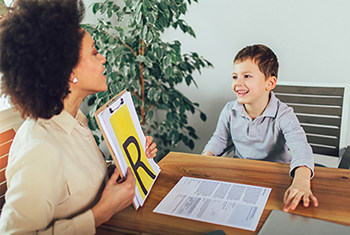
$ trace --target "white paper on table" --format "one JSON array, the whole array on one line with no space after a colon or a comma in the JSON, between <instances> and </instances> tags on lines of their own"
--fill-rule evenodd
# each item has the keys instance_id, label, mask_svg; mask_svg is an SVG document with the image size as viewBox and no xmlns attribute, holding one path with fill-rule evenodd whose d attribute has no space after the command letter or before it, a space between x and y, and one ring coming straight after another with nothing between
<instances>
[{"instance_id":1,"label":"white paper on table","mask_svg":"<svg viewBox=\"0 0 350 235\"><path fill-rule=\"evenodd\" d=\"M271 188L220 181L188 177L182 177L178 183L174 187L158 205L153 212L195 220L254 231L255 231L267 201L271 191Z\"/></svg>"}]
</instances>

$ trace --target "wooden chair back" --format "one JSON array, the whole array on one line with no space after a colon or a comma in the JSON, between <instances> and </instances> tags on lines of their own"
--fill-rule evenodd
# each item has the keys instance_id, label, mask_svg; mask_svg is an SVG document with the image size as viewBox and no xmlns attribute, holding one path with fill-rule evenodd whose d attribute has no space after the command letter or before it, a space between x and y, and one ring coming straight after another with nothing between
<instances>
[{"instance_id":1,"label":"wooden chair back","mask_svg":"<svg viewBox=\"0 0 350 235\"><path fill-rule=\"evenodd\" d=\"M8 109L0 112L0 214L5 201L5 195L7 188L7 184L5 176L6 166L7 168L8 157L9 151L17 130L20 126L22 124L23 120L18 112L16 112L12 109Z\"/></svg>"},{"instance_id":2,"label":"wooden chair back","mask_svg":"<svg viewBox=\"0 0 350 235\"><path fill-rule=\"evenodd\" d=\"M8 157L9 151L13 140L15 135L15 132L13 128L10 129L1 133L0 134L0 206L2 209L4 202L5 204L5 193L7 189L5 174L6 166L7 168Z\"/></svg>"},{"instance_id":3,"label":"wooden chair back","mask_svg":"<svg viewBox=\"0 0 350 235\"><path fill-rule=\"evenodd\" d=\"M344 87L329 87L286 85L277 85L275 89L273 90L277 98L278 98L289 106L293 108L295 113L299 120L307 136L308 141L312 148L314 153L326 155L335 157L339 157L340 143L343 113L344 95Z\"/></svg>"}]
</instances>

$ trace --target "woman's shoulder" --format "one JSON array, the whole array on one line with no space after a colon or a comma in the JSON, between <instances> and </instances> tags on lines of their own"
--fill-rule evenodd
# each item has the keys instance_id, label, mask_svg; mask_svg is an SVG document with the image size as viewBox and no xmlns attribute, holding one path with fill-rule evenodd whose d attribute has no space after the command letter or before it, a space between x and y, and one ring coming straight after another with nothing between
<instances>
[{"instance_id":1,"label":"woman's shoulder","mask_svg":"<svg viewBox=\"0 0 350 235\"><path fill-rule=\"evenodd\" d=\"M36 120L28 118L21 126L18 130L16 134L10 150L9 157L9 165L11 162L34 161L41 160L44 158L43 155L50 155L50 159L54 161L56 154L54 153L58 151L57 147L50 139L50 131L42 126L40 123L40 119ZM45 160L50 160L46 158L45 158Z\"/></svg>"},{"instance_id":2,"label":"woman's shoulder","mask_svg":"<svg viewBox=\"0 0 350 235\"><path fill-rule=\"evenodd\" d=\"M29 144L27 145L32 145L36 143L37 142L46 142L50 139L48 137L49 133L48 129L43 127L42 123L42 119L36 119L27 118L20 127L15 135L14 144L19 143L22 145Z\"/></svg>"}]
</instances>

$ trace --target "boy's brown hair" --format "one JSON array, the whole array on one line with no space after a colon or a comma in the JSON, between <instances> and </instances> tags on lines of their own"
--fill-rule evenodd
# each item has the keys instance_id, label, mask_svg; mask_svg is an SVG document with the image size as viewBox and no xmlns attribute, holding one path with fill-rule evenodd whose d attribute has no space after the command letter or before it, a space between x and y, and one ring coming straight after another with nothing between
<instances>
[{"instance_id":1,"label":"boy's brown hair","mask_svg":"<svg viewBox=\"0 0 350 235\"><path fill-rule=\"evenodd\" d=\"M279 66L277 57L271 49L264 45L258 44L254 45L248 46L240 50L237 54L234 59L234 63L239 62L237 63L242 62L248 59L252 60L252 62L256 63L258 66L260 71L265 75L265 79L270 78L268 77L275 76L277 79L278 72L278 68Z\"/></svg>"}]
</instances>

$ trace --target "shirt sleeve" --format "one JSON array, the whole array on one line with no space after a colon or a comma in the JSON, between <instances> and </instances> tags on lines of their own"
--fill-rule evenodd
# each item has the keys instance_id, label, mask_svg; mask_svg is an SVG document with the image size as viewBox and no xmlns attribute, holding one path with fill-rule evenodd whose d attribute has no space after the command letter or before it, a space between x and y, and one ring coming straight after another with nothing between
<instances>
[{"instance_id":1,"label":"shirt sleeve","mask_svg":"<svg viewBox=\"0 0 350 235\"><path fill-rule=\"evenodd\" d=\"M297 118L293 111L293 108L287 107L282 110L281 115L279 118L279 123L287 145L290 151L292 158L290 165L290 176L294 178L294 173L296 168L300 166L305 166L309 168L312 172L311 177L312 179L314 175L314 158L311 146L308 144L307 140L306 135Z\"/></svg>"},{"instance_id":2,"label":"shirt sleeve","mask_svg":"<svg viewBox=\"0 0 350 235\"><path fill-rule=\"evenodd\" d=\"M6 201L0 219L0 234L95 234L95 229L94 218L91 209L71 218L62 220L53 218L56 207L60 199L61 192L66 189L60 162L60 157L57 150L49 144L41 142L33 145L28 151L22 151L22 154L15 155L9 164L6 173L6 177L8 181L8 190L6 194Z\"/></svg>"},{"instance_id":3,"label":"shirt sleeve","mask_svg":"<svg viewBox=\"0 0 350 235\"><path fill-rule=\"evenodd\" d=\"M229 125L230 121L230 112L232 112L232 106L231 102L230 102L225 105L225 106L221 112L218 121L215 132L214 132L212 136L204 148L203 153L206 151L210 151L211 152L216 156L220 155L229 144L232 143Z\"/></svg>"},{"instance_id":4,"label":"shirt sleeve","mask_svg":"<svg viewBox=\"0 0 350 235\"><path fill-rule=\"evenodd\" d=\"M77 216L70 220L57 220L52 227L49 227L49 229L45 231L43 231L43 234L46 234L46 232L49 232L49 234L73 234L71 235L78 234L94 234L96 233L95 229L94 218L93 214L91 210L89 210ZM40 231L38 234L42 234Z\"/></svg>"}]
</instances>

